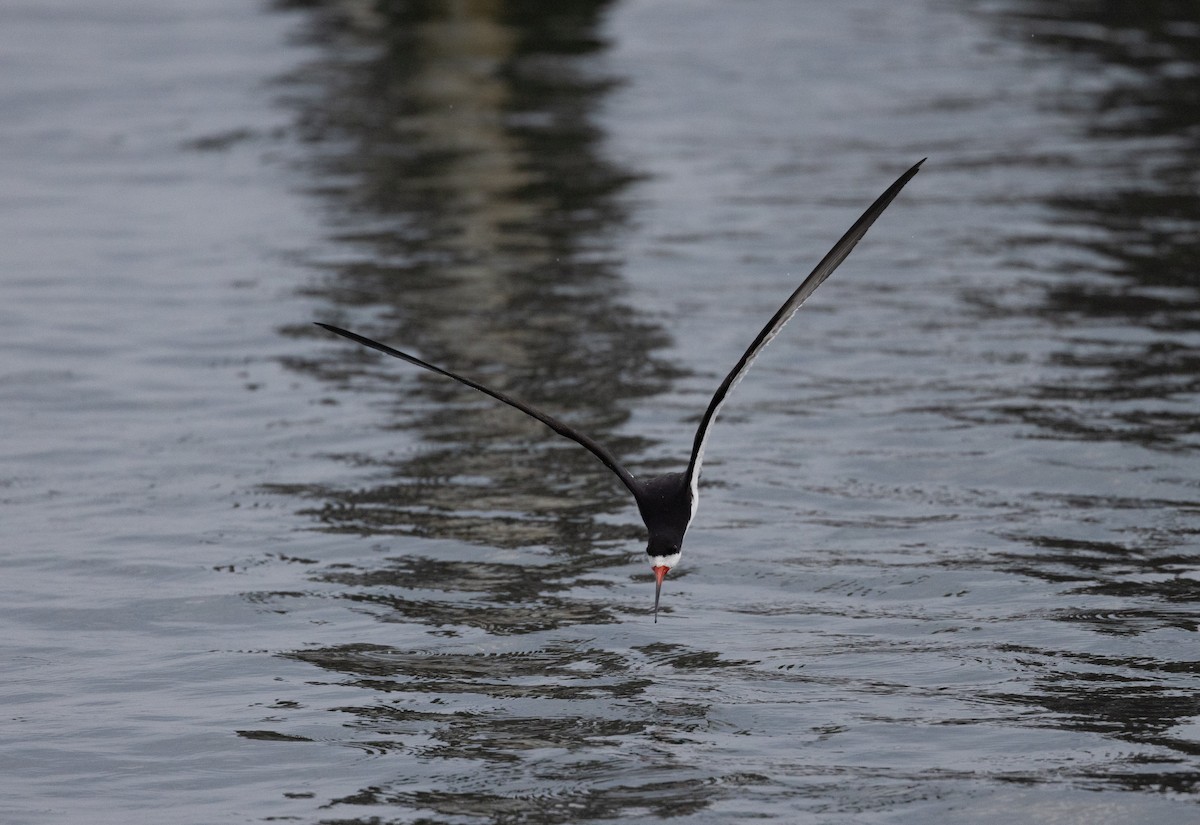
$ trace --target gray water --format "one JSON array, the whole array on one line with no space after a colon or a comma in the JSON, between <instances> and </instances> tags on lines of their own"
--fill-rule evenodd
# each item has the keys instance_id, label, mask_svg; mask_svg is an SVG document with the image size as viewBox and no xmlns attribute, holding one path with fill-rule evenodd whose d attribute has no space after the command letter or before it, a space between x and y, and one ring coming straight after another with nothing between
<instances>
[{"instance_id":1,"label":"gray water","mask_svg":"<svg viewBox=\"0 0 1200 825\"><path fill-rule=\"evenodd\" d=\"M538 4L312 2L15 0L0 12L0 822L570 823L612 821L867 823L1178 823L1198 818L1200 746L1198 503L1200 359L1200 27L1188 3L983 2L604 0ZM760 326L845 228L906 166L927 155L925 168L738 386L710 441L700 508L656 625L640 520L621 485L585 451L480 395L323 333L311 320L343 323L530 399L590 432L641 473L681 470L706 399Z\"/></svg>"}]
</instances>

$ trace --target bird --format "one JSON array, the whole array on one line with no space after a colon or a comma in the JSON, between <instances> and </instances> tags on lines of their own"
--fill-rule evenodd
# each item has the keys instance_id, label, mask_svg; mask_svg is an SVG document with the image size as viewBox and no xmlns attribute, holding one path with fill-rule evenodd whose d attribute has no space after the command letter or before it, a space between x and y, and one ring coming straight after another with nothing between
<instances>
[{"instance_id":1,"label":"bird","mask_svg":"<svg viewBox=\"0 0 1200 825\"><path fill-rule=\"evenodd\" d=\"M808 298L842 263L876 220L917 173L927 158L923 158L902 174L871 205L820 261L765 325L718 386L701 418L695 434L686 470L641 479L630 472L613 453L587 434L524 401L357 333L323 322L314 322L320 327L362 345L461 383L514 408L539 421L555 432L588 450L619 479L632 495L648 532L646 551L655 580L654 620L657 624L663 580L680 562L684 537L697 511L701 467L712 426L730 393L745 375L754 361Z\"/></svg>"}]
</instances>

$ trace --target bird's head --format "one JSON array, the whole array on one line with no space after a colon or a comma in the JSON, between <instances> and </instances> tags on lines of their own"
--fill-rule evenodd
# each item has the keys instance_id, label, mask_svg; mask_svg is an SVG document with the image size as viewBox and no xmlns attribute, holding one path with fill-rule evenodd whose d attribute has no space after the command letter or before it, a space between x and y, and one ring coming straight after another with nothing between
<instances>
[{"instance_id":1,"label":"bird's head","mask_svg":"<svg viewBox=\"0 0 1200 825\"><path fill-rule=\"evenodd\" d=\"M656 540L653 535L647 550L651 567L655 577L654 621L657 622L657 617L663 581L667 573L680 562L682 538L676 539Z\"/></svg>"}]
</instances>

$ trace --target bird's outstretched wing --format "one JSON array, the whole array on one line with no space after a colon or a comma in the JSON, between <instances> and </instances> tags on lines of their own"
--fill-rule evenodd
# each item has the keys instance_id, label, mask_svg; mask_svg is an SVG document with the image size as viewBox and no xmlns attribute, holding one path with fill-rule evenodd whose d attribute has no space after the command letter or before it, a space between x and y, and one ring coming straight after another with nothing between
<instances>
[{"instance_id":1,"label":"bird's outstretched wing","mask_svg":"<svg viewBox=\"0 0 1200 825\"><path fill-rule=\"evenodd\" d=\"M919 170L925 159L922 159L900 176L863 214L833 247L767 323L716 390L701 420L696 433L687 475L694 502L697 496L697 488L706 442L712 426L729 393L745 374L755 359L793 316L804 302L843 261L907 183Z\"/></svg>"},{"instance_id":2,"label":"bird's outstretched wing","mask_svg":"<svg viewBox=\"0 0 1200 825\"><path fill-rule=\"evenodd\" d=\"M579 444L591 452L607 467L620 478L625 485L636 497L640 494L640 484L627 469L623 467L609 451L590 437L531 405L472 380L426 362L413 356L353 332L326 323L316 322L318 326L356 342L438 374L448 377L517 409L548 426L557 433Z\"/></svg>"}]
</instances>

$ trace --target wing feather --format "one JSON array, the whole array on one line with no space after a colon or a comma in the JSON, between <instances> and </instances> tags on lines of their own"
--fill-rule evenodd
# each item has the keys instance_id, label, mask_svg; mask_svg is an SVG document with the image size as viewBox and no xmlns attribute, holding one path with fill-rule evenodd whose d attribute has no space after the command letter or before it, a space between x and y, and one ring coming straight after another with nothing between
<instances>
[{"instance_id":1,"label":"wing feather","mask_svg":"<svg viewBox=\"0 0 1200 825\"><path fill-rule=\"evenodd\" d=\"M504 403L541 422L560 435L579 444L591 452L618 477L636 497L640 494L640 484L634 477L607 449L590 437L534 406L472 380L356 333L326 323L316 322L318 326L356 342L430 371L450 378Z\"/></svg>"},{"instance_id":2,"label":"wing feather","mask_svg":"<svg viewBox=\"0 0 1200 825\"><path fill-rule=\"evenodd\" d=\"M767 323L716 390L701 420L696 433L687 475L693 498L693 513L698 497L698 481L706 443L711 427L728 395L742 378L756 358L794 315L804 302L846 258L876 220L891 203L907 183L919 170L925 159L922 159L900 176L863 214L833 247Z\"/></svg>"}]
</instances>

